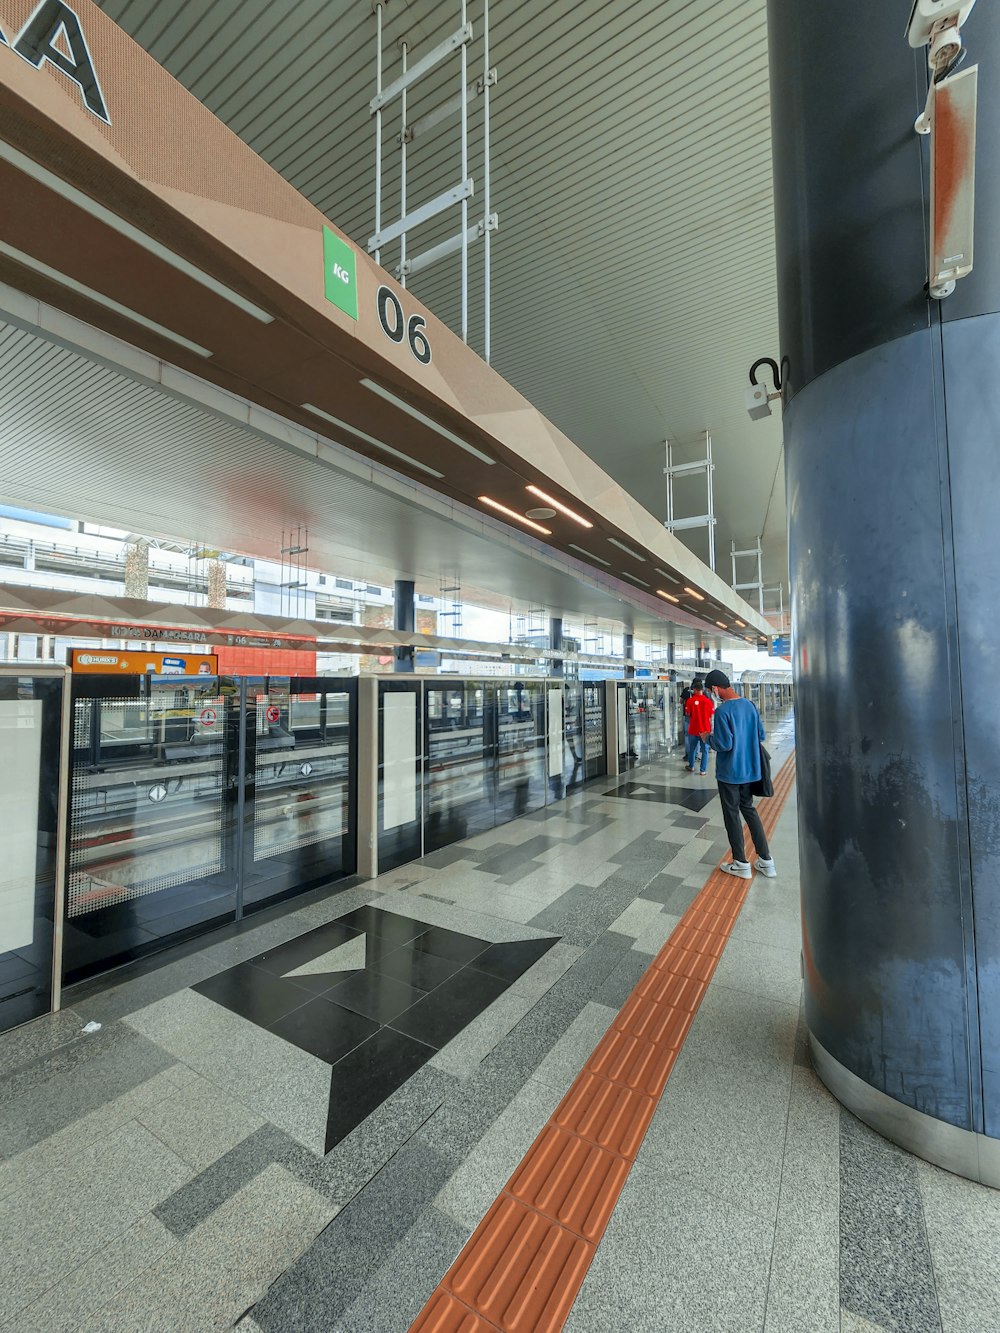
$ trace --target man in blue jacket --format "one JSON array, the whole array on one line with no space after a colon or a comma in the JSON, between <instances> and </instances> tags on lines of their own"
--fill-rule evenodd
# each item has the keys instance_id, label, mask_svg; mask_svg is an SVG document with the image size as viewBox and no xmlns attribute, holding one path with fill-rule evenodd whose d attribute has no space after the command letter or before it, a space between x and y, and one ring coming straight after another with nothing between
<instances>
[{"instance_id":1,"label":"man in blue jacket","mask_svg":"<svg viewBox=\"0 0 1000 1333\"><path fill-rule=\"evenodd\" d=\"M755 868L767 877L775 877L776 871L759 815L753 805L752 784L761 779L760 745L766 736L759 713L751 701L742 697L732 688L728 677L719 670L711 670L703 682L717 702L711 735L703 737L717 753L716 774L725 825L732 851L732 860L719 866L724 872L749 880L752 876L752 867L746 859L741 817L745 820L757 853Z\"/></svg>"}]
</instances>

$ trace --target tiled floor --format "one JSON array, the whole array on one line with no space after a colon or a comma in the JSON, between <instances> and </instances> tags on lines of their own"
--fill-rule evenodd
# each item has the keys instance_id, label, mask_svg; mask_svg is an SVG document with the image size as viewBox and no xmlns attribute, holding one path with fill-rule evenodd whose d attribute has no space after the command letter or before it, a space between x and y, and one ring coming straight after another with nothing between
<instances>
[{"instance_id":1,"label":"tiled floor","mask_svg":"<svg viewBox=\"0 0 1000 1333\"><path fill-rule=\"evenodd\" d=\"M235 931L146 973L71 997L74 1008L0 1038L0 1330L188 1332L237 1326L246 1333L405 1331L507 1181L726 848L712 782L683 772L681 758L593 786L570 800L351 889L312 896L282 916ZM795 808L789 805L772 841L780 878L755 882L681 1052L567 1324L567 1330L992 1330L1000 1327L1000 1196L908 1158L839 1109L809 1070L799 1009ZM787 727L773 732L776 771L791 742Z\"/></svg>"}]
</instances>

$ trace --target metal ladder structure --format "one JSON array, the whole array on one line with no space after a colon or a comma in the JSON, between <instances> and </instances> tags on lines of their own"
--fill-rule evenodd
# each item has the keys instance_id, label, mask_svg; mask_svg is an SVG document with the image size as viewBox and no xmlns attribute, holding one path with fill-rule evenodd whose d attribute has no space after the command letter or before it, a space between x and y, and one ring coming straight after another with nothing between
<instances>
[{"instance_id":1,"label":"metal ladder structure","mask_svg":"<svg viewBox=\"0 0 1000 1333\"><path fill-rule=\"evenodd\" d=\"M491 236L499 227L498 213L491 211L490 176L490 90L497 82L497 69L490 65L489 30L489 0L481 0L482 75L469 83L469 58L474 36L468 13L468 0L459 0L459 26L444 40L410 65L408 41L400 40L401 72L384 86L384 12L391 0L372 0L377 26L376 92L368 108L376 122L374 231L366 248L382 264L382 250L398 240L400 253L394 274L405 288L408 279L453 254L461 254L461 337L468 344L469 249L478 239L483 241L484 319L483 357L489 364L491 353ZM435 127L456 114L459 118L459 177L456 183L437 196L412 208L407 196L407 150ZM459 59L459 85L457 93L411 123L407 115L407 92L444 62L457 55ZM384 115L398 97L400 114L396 143L400 154L399 218L384 225L382 209ZM482 167L482 213L470 226L469 203L476 193L469 165L469 104L477 97L483 98ZM461 212L460 231L415 255L407 252L408 233L457 204Z\"/></svg>"},{"instance_id":2,"label":"metal ladder structure","mask_svg":"<svg viewBox=\"0 0 1000 1333\"><path fill-rule=\"evenodd\" d=\"M762 538L758 536L754 547L743 550L737 550L735 539L731 543L732 569L732 586L735 591L742 592L756 590L759 613L763 614L764 600ZM756 562L756 578L748 582L737 582L737 559L753 557Z\"/></svg>"},{"instance_id":3,"label":"metal ladder structure","mask_svg":"<svg viewBox=\"0 0 1000 1333\"><path fill-rule=\"evenodd\" d=\"M668 439L665 443L666 465L663 471L667 480L666 495L666 518L664 526L672 533L701 528L708 528L708 542L709 566L714 572L716 568L715 535L716 519L714 513L712 444L710 432L705 430L705 457L691 462L676 464L673 460L674 443ZM704 473L706 481L706 513L690 517L678 518L675 513L674 482L677 477L695 475Z\"/></svg>"}]
</instances>

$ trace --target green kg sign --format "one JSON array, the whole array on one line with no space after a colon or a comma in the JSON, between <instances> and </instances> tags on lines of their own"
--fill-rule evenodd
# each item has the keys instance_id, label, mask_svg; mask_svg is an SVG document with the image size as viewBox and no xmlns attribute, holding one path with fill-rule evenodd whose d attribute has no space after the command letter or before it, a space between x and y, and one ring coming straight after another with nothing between
<instances>
[{"instance_id":1,"label":"green kg sign","mask_svg":"<svg viewBox=\"0 0 1000 1333\"><path fill-rule=\"evenodd\" d=\"M323 233L324 253L324 282L326 299L334 304L353 319L358 320L358 308L356 265L356 253L350 245L328 228L324 227Z\"/></svg>"}]
</instances>

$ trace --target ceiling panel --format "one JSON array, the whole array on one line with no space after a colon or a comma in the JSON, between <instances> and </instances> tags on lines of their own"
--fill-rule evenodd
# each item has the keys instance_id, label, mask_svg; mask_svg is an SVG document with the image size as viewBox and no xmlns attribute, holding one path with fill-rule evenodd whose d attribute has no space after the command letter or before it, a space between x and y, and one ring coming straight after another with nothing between
<instances>
[{"instance_id":1,"label":"ceiling panel","mask_svg":"<svg viewBox=\"0 0 1000 1333\"><path fill-rule=\"evenodd\" d=\"M500 71L492 102L492 204L502 218L493 246L493 365L655 515L664 516L663 452L667 436L694 457L706 429L713 434L719 572L728 577L730 540L741 548L765 532L767 582L784 581L787 562L780 418L752 424L742 409L747 367L757 356L778 354L765 0L639 0L624 6L597 0L492 0L491 61ZM362 247L374 228L374 133L367 106L374 89L375 25L370 0L212 0L98 0L103 8L187 87ZM458 26L459 0L389 0L386 11L387 80L399 70L398 39L406 36L414 59ZM411 206L454 184L460 174L455 124L446 124L409 149L408 186ZM416 277L414 293L453 327L460 325L457 265L447 263ZM457 61L442 67L410 101L411 122L457 87ZM387 114L383 222L399 210L395 113ZM469 341L482 347L480 256L474 252ZM412 234L409 249L435 243L458 226L453 215ZM479 99L472 103L473 172L481 189ZM469 15L478 31L482 0L469 0ZM703 532L684 539L704 555ZM387 249L382 260L392 269L398 256ZM476 41L469 77L479 72Z\"/></svg>"}]
</instances>

